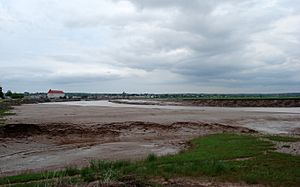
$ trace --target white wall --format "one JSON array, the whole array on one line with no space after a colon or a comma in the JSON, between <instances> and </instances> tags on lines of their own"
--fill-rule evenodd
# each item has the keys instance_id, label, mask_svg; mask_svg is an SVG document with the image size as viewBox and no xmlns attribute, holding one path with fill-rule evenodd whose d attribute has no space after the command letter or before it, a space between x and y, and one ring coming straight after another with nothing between
<instances>
[{"instance_id":1,"label":"white wall","mask_svg":"<svg viewBox=\"0 0 300 187\"><path fill-rule=\"evenodd\" d=\"M49 98L58 98L63 97L66 95L64 94L58 94L48 93L47 96Z\"/></svg>"}]
</instances>

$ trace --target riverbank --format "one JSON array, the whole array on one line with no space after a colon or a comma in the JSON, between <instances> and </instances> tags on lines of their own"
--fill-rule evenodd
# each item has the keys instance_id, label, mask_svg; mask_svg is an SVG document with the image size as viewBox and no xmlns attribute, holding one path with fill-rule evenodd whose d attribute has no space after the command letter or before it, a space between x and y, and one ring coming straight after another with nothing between
<instances>
[{"instance_id":1,"label":"riverbank","mask_svg":"<svg viewBox=\"0 0 300 187\"><path fill-rule=\"evenodd\" d=\"M79 168L74 166L58 171L50 171L38 173L30 173L7 177L0 178L0 185L21 186L50 186L110 186L114 187L121 186L199 186L203 187L214 186L218 187L229 186L243 187L254 186L298 186L300 183L299 177L300 157L281 153L274 152L274 143L269 140L275 138L269 137L240 134L222 134L210 135L194 139L190 142L190 146L188 150L179 153L175 155L170 155L158 157L150 153L146 159L137 161L124 160L114 161L92 160L87 167ZM297 139L287 138L289 139L275 137L276 141L300 141Z\"/></svg>"},{"instance_id":2,"label":"riverbank","mask_svg":"<svg viewBox=\"0 0 300 187\"><path fill-rule=\"evenodd\" d=\"M248 99L243 99L239 98L235 99L230 98L228 99L224 98L222 99L171 99L149 100L151 99L145 100L111 100L111 102L116 103L123 104L146 105L169 105L190 106L213 107L300 107L300 98L286 99L287 98L277 99L272 99L274 98L266 99L262 99L264 98L258 99L254 98Z\"/></svg>"}]
</instances>

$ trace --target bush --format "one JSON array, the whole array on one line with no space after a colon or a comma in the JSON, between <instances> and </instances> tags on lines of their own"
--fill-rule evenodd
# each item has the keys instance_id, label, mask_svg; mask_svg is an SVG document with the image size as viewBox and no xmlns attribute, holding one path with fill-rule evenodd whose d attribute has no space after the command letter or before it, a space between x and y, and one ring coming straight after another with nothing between
<instances>
[{"instance_id":1,"label":"bush","mask_svg":"<svg viewBox=\"0 0 300 187\"><path fill-rule=\"evenodd\" d=\"M24 94L18 93L13 93L10 97L13 99L20 99L24 97Z\"/></svg>"}]
</instances>

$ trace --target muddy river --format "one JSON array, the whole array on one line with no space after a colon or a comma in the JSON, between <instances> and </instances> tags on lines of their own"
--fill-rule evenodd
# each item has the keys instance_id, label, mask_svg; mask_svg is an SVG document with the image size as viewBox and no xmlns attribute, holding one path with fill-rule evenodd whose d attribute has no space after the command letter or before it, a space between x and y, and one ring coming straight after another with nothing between
<instances>
[{"instance_id":1,"label":"muddy river","mask_svg":"<svg viewBox=\"0 0 300 187\"><path fill-rule=\"evenodd\" d=\"M78 106L83 107L92 107L111 108L112 112L117 111L123 111L125 116L128 111L135 111L139 116L141 111L145 111L141 114L144 118L133 117L132 119L128 118L128 120L138 120L158 122L173 121L171 122L180 121L209 121L220 122L231 125L237 125L247 127L263 133L280 134L291 133L298 132L300 127L300 107L296 108L270 107L206 107L188 106L172 105L172 103L166 103L169 105L155 101L150 102L141 100L120 100L125 103L115 103L105 100L98 101L82 101L68 102L46 103L41 105L55 105L70 106L74 107ZM123 119L123 114L116 115L115 120ZM155 113L158 111L164 111L160 115ZM154 111L153 116L147 116L148 111L150 115ZM148 104L143 104L144 102L148 102ZM169 121L166 117L170 117ZM139 103L137 104L130 104L132 103ZM171 120L175 118L175 121Z\"/></svg>"},{"instance_id":2,"label":"muddy river","mask_svg":"<svg viewBox=\"0 0 300 187\"><path fill-rule=\"evenodd\" d=\"M148 102L149 103L149 101L139 100L119 100L125 103L117 103L111 102L107 100L100 100L98 101L77 101L67 102L45 103L42 104L46 104L64 105L77 106L98 106L107 107L128 108L141 108L160 109L181 110L206 110L217 111L215 110L222 111L237 111L260 112L279 113L283 113L300 114L300 107L286 107L288 108L281 107L275 108L277 107L208 107L188 106L172 105L172 101L171 103L170 101L168 105L162 105L165 103L157 102L150 102L151 104L142 104ZM129 104L131 103L140 103L138 104Z\"/></svg>"}]
</instances>

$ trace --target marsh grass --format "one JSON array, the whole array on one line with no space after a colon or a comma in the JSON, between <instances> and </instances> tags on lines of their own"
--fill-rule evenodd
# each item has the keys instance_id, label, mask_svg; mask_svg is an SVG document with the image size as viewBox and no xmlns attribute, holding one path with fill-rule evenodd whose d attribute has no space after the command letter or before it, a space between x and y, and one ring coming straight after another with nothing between
<instances>
[{"instance_id":1,"label":"marsh grass","mask_svg":"<svg viewBox=\"0 0 300 187\"><path fill-rule=\"evenodd\" d=\"M80 169L75 166L68 166L64 171L65 175L68 176L73 176L79 174L80 174Z\"/></svg>"},{"instance_id":2,"label":"marsh grass","mask_svg":"<svg viewBox=\"0 0 300 187\"><path fill-rule=\"evenodd\" d=\"M146 159L147 162L152 162L157 160L157 156L154 154L152 153L148 155Z\"/></svg>"}]
</instances>

